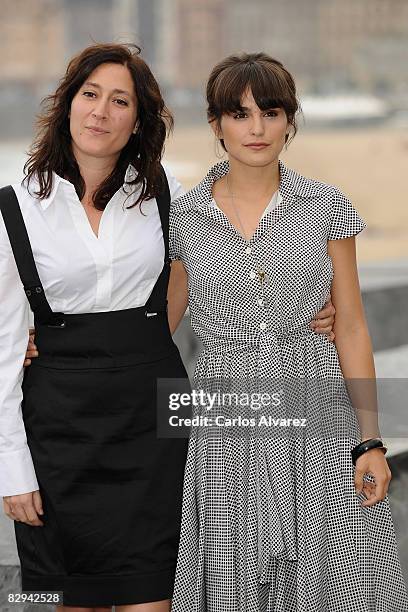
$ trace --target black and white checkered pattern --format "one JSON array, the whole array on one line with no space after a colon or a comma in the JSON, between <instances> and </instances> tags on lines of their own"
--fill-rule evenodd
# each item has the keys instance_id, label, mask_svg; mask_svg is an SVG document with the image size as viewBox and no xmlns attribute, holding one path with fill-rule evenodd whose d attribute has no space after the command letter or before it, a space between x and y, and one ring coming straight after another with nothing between
<instances>
[{"instance_id":1,"label":"black and white checkered pattern","mask_svg":"<svg viewBox=\"0 0 408 612\"><path fill-rule=\"evenodd\" d=\"M288 402L311 421L313 435L306 438L241 435L197 427L191 434L185 476L182 528L172 612L408 612L408 599L402 576L388 498L371 507L361 508L362 495L355 496L350 450L360 439L358 421L346 394L327 391L324 404L308 386L307 394L288 394ZM211 389L218 379L228 388L238 379L258 385L269 380L343 380L336 348L326 337L309 330L308 323L326 302L333 274L332 262L327 252L327 240L353 236L366 227L348 199L336 187L306 178L280 164L282 202L262 219L252 239L247 243L220 210L211 206L213 183L228 171L228 161L216 164L200 184L172 204L170 227L172 259L182 259L188 273L191 325L205 346L196 366L195 379L198 387ZM265 287L268 309L259 304L259 279L253 275L257 262L266 268L269 280ZM333 412L340 407L343 411L343 437L333 427Z\"/></svg>"}]
</instances>

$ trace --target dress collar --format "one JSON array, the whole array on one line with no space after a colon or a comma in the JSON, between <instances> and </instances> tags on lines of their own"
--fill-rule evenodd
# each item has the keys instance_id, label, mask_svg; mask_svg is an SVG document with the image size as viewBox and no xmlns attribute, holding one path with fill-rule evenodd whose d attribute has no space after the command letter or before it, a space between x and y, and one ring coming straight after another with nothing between
<instances>
[{"instance_id":1,"label":"dress collar","mask_svg":"<svg viewBox=\"0 0 408 612\"><path fill-rule=\"evenodd\" d=\"M175 215L197 211L226 229L240 235L224 213L217 207L213 206L213 195L212 191L213 185L216 181L227 174L230 166L228 161L223 161L214 165L200 183L184 195L175 200L172 204L171 213ZM280 183L279 188L280 197L276 206L270 210L261 218L258 227L249 242L255 242L280 221L294 205L299 202L299 198L306 198L314 195L317 191L318 182L308 179L289 169L279 160Z\"/></svg>"},{"instance_id":2,"label":"dress collar","mask_svg":"<svg viewBox=\"0 0 408 612\"><path fill-rule=\"evenodd\" d=\"M279 190L275 191L271 199L262 214L261 219L262 219L271 211L277 206L279 205L282 200L282 196ZM211 204L214 208L219 208L216 202L213 198Z\"/></svg>"},{"instance_id":3,"label":"dress collar","mask_svg":"<svg viewBox=\"0 0 408 612\"><path fill-rule=\"evenodd\" d=\"M194 187L186 194L178 198L172 205L172 213L176 214L185 212L189 210L201 210L208 207L213 208L211 204L213 199L212 188L214 183L219 179L227 174L230 166L228 160L218 162L218 163L211 167L209 171L199 184ZM318 192L319 188L322 184L317 181L304 177L288 167L279 159L279 166L280 178L279 191L286 208L295 198L307 198L315 196Z\"/></svg>"}]
</instances>

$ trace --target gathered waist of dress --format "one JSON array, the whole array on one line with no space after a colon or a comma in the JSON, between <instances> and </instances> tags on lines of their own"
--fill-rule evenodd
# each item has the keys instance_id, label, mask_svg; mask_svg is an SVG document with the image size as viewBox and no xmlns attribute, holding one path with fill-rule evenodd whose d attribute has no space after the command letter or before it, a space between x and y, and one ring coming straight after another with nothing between
<instances>
[{"instance_id":1,"label":"gathered waist of dress","mask_svg":"<svg viewBox=\"0 0 408 612\"><path fill-rule=\"evenodd\" d=\"M166 311L150 312L144 307L116 311L74 314L61 314L63 325L59 326L35 323L36 334L35 339L40 356L33 361L33 365L60 368L117 367L154 361L164 358L179 351L171 338Z\"/></svg>"},{"instance_id":2,"label":"gathered waist of dress","mask_svg":"<svg viewBox=\"0 0 408 612\"><path fill-rule=\"evenodd\" d=\"M286 330L269 327L262 329L239 330L226 336L220 337L213 337L210 342L206 341L204 344L204 352L233 353L244 351L259 350L266 344L275 345L279 345L288 342L301 342L307 340L312 340L318 338L327 337L312 330L307 324Z\"/></svg>"}]
</instances>

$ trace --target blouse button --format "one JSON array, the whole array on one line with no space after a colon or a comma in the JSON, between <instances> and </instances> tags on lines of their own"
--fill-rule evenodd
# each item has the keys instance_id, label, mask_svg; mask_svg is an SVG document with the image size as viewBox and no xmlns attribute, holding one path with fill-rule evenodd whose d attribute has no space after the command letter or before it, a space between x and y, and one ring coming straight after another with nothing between
<instances>
[{"instance_id":1,"label":"blouse button","mask_svg":"<svg viewBox=\"0 0 408 612\"><path fill-rule=\"evenodd\" d=\"M261 322L259 326L261 330L265 330L267 326L268 325L264 322Z\"/></svg>"},{"instance_id":2,"label":"blouse button","mask_svg":"<svg viewBox=\"0 0 408 612\"><path fill-rule=\"evenodd\" d=\"M245 250L246 255L247 254L251 254L252 252L252 248L249 246L247 246Z\"/></svg>"},{"instance_id":3,"label":"blouse button","mask_svg":"<svg viewBox=\"0 0 408 612\"><path fill-rule=\"evenodd\" d=\"M252 270L250 273L250 277L251 279L255 279L256 277L256 272Z\"/></svg>"},{"instance_id":4,"label":"blouse button","mask_svg":"<svg viewBox=\"0 0 408 612\"><path fill-rule=\"evenodd\" d=\"M258 304L259 306L263 306L264 304L264 300L263 298L259 298L258 300Z\"/></svg>"}]
</instances>

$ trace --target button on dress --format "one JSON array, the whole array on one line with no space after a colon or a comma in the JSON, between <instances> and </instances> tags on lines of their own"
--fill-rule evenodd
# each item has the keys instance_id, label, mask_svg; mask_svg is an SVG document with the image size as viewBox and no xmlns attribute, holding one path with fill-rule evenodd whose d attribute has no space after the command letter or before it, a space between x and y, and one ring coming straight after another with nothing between
<instances>
[{"instance_id":1,"label":"button on dress","mask_svg":"<svg viewBox=\"0 0 408 612\"><path fill-rule=\"evenodd\" d=\"M335 345L309 328L309 322L323 306L330 291L333 274L332 261L327 251L327 241L356 235L366 226L346 196L336 187L305 178L279 162L281 200L261 220L252 238L247 243L220 209L212 205L212 184L228 172L228 161L216 164L198 186L173 202L170 217L170 257L182 260L188 273L190 323L204 346L196 365L193 385L207 391L256 390L274 388L272 382L283 386L283 413L307 418L308 434L253 433L250 428L192 427L185 474L181 536L172 607L172 612L397 612L408 611L407 591L402 575L388 497L371 507L361 507L364 495L356 496L350 449L361 440L357 417L347 394ZM267 278L262 296L256 270L265 269Z\"/></svg>"}]
</instances>

